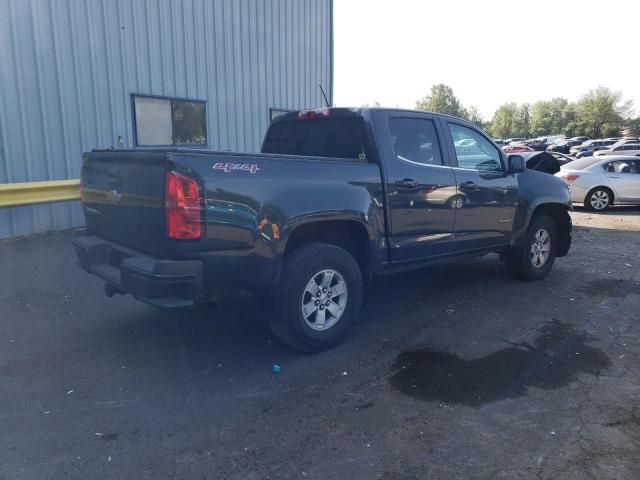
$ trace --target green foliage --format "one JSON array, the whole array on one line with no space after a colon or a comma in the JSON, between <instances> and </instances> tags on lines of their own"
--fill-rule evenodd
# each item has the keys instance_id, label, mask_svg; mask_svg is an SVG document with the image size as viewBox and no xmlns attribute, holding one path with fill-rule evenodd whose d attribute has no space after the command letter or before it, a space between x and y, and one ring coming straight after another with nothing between
<instances>
[{"instance_id":1,"label":"green foliage","mask_svg":"<svg viewBox=\"0 0 640 480\"><path fill-rule=\"evenodd\" d=\"M630 113L632 106L632 101L623 102L621 92L615 92L605 87L600 86L594 90L591 90L576 103L577 120L582 130L587 134L595 138L602 136L605 130L610 132L619 130L623 123L625 117Z\"/></svg>"},{"instance_id":2,"label":"green foliage","mask_svg":"<svg viewBox=\"0 0 640 480\"><path fill-rule=\"evenodd\" d=\"M539 136L547 134L566 134L565 130L572 119L573 121L574 110L569 108L570 104L565 98L554 98L549 101L539 101L533 104L531 113L530 128L532 136Z\"/></svg>"},{"instance_id":3,"label":"green foliage","mask_svg":"<svg viewBox=\"0 0 640 480\"><path fill-rule=\"evenodd\" d=\"M430 95L428 95L422 99L416 102L416 109L452 115L457 117L466 118L467 113L458 98L454 95L453 90L449 86L442 84L438 84L431 87Z\"/></svg>"},{"instance_id":4,"label":"green foliage","mask_svg":"<svg viewBox=\"0 0 640 480\"><path fill-rule=\"evenodd\" d=\"M626 135L640 137L640 117L636 117L638 118L628 119L625 123L625 131Z\"/></svg>"},{"instance_id":5,"label":"green foliage","mask_svg":"<svg viewBox=\"0 0 640 480\"><path fill-rule=\"evenodd\" d=\"M635 135L640 135L640 118L628 119L632 109L632 102L623 100L621 92L614 91L602 86L590 91L574 103L560 97L538 101L531 105L527 103L519 105L513 102L502 104L495 112L490 122L485 122L476 106L465 107L448 85L438 84L431 87L430 94L416 102L416 109L447 114L467 119L485 129L492 135L499 138L540 136L556 134L563 134L567 136L588 135L594 138L619 135L623 128Z\"/></svg>"},{"instance_id":6,"label":"green foliage","mask_svg":"<svg viewBox=\"0 0 640 480\"><path fill-rule=\"evenodd\" d=\"M529 124L529 104L524 104L520 107L514 102L509 102L502 105L497 109L490 123L489 132L495 137L503 138L514 137L528 137Z\"/></svg>"}]
</instances>

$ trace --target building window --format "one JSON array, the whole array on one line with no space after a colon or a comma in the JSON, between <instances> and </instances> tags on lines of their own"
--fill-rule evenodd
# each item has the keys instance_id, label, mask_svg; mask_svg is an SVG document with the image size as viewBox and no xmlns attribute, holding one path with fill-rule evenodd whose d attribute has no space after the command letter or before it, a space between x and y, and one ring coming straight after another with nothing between
<instances>
[{"instance_id":1,"label":"building window","mask_svg":"<svg viewBox=\"0 0 640 480\"><path fill-rule=\"evenodd\" d=\"M278 117L287 113L291 112L292 110L281 109L277 108L270 108L269 111L270 116L270 120L271 122Z\"/></svg>"},{"instance_id":2,"label":"building window","mask_svg":"<svg viewBox=\"0 0 640 480\"><path fill-rule=\"evenodd\" d=\"M134 123L136 146L165 146L184 145L207 146L206 132L206 106L204 101L200 101L140 95L133 95Z\"/></svg>"}]
</instances>

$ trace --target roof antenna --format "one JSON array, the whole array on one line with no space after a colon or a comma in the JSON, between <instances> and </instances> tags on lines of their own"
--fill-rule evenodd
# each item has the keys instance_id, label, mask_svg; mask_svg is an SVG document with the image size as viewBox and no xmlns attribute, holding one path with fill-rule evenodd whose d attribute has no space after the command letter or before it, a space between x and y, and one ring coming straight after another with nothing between
<instances>
[{"instance_id":1,"label":"roof antenna","mask_svg":"<svg viewBox=\"0 0 640 480\"><path fill-rule=\"evenodd\" d=\"M328 100L324 90L321 84L318 85L320 89L326 103L326 106L329 107L331 106Z\"/></svg>"}]
</instances>

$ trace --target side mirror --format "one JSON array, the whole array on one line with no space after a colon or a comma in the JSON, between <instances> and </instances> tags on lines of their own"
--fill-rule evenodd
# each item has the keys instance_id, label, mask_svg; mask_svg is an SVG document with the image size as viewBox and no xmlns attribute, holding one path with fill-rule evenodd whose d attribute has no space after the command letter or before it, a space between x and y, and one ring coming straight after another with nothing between
<instances>
[{"instance_id":1,"label":"side mirror","mask_svg":"<svg viewBox=\"0 0 640 480\"><path fill-rule=\"evenodd\" d=\"M510 155L508 158L508 167L509 165L508 173L512 174L524 172L526 168L525 161L523 157L519 155Z\"/></svg>"}]
</instances>

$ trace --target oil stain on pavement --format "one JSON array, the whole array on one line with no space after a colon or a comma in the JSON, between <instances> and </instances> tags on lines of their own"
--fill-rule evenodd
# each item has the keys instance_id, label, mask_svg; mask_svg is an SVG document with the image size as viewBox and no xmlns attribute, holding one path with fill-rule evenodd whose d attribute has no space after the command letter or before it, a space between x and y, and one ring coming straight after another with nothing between
<instances>
[{"instance_id":1,"label":"oil stain on pavement","mask_svg":"<svg viewBox=\"0 0 640 480\"><path fill-rule=\"evenodd\" d=\"M594 340L586 332L578 331L571 325L554 320L542 326L532 344L518 343L476 359L463 359L454 354L423 349L400 353L393 366L394 373L390 379L391 385L403 393L415 398L427 401L438 401L478 407L488 402L525 395L529 386L549 390L561 388L577 378L581 374L598 375L600 371L610 366L610 360L604 352L587 344Z\"/></svg>"}]
</instances>

